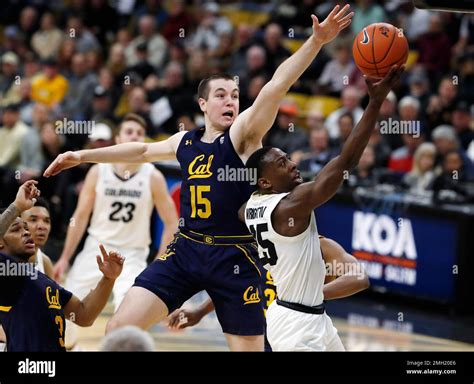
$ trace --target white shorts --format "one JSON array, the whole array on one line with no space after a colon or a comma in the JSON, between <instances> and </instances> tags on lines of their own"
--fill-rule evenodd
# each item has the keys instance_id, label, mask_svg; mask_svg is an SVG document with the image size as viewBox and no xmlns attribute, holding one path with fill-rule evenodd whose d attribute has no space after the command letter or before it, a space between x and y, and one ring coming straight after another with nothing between
<instances>
[{"instance_id":1,"label":"white shorts","mask_svg":"<svg viewBox=\"0 0 474 384\"><path fill-rule=\"evenodd\" d=\"M275 300L267 310L266 318L267 324L267 337L273 351L344 351L345 349L329 316L325 313L320 315L316 314L310 314L297 311L278 305Z\"/></svg>"},{"instance_id":2,"label":"white shorts","mask_svg":"<svg viewBox=\"0 0 474 384\"><path fill-rule=\"evenodd\" d=\"M65 284L65 288L70 291L81 300L87 296L90 291L96 287L103 275L99 269L97 264L96 255L100 255L99 241L89 235L85 242L83 250L77 256L68 274ZM113 290L113 301L115 310L117 310L126 293L133 284L136 278L145 268L148 255L148 248L144 249L136 249L118 248L102 242L107 251L116 250L125 258L123 269L121 274L116 281Z\"/></svg>"}]
</instances>

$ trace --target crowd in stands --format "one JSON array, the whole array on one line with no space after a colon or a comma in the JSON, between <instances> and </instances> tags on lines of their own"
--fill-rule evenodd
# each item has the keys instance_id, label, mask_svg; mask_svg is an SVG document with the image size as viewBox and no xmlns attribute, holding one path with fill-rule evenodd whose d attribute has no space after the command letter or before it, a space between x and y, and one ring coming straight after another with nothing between
<instances>
[{"instance_id":1,"label":"crowd in stands","mask_svg":"<svg viewBox=\"0 0 474 384\"><path fill-rule=\"evenodd\" d=\"M249 107L275 70L311 33L311 12L323 20L337 1L321 0L272 0L247 3L228 1L211 2L197 1L123 0L19 1L3 1L0 17L0 177L2 184L0 203L6 205L24 180L40 177L46 166L62 151L113 145L116 126L127 112L135 112L148 122L148 140L160 140L182 129L188 130L202 125L203 119L196 100L197 86L200 80L214 73L225 72L238 77L241 110ZM408 67L398 87L391 92L382 106L378 124L357 168L344 183L345 188L391 183L413 193L450 190L469 201L472 196L468 187L474 176L474 15L442 12L436 13L414 8L411 1L399 0L383 1L359 0L349 1L355 13L351 26L325 47L290 92L306 99L317 97L334 101L331 108L318 108L316 103L306 108L290 97L282 104L275 122L264 143L279 147L290 154L307 179L314 177L338 152L360 119L368 99L363 77L353 62L351 50L354 37L364 26L376 22L387 22L401 27L411 46ZM88 168L84 165L62 173L57 178L40 180L42 193L52 204L56 233L64 233ZM94 122L93 134L86 130L78 134L77 127ZM78 123L73 131L67 129L70 121ZM412 130L406 134L396 127L408 127Z\"/></svg>"}]
</instances>

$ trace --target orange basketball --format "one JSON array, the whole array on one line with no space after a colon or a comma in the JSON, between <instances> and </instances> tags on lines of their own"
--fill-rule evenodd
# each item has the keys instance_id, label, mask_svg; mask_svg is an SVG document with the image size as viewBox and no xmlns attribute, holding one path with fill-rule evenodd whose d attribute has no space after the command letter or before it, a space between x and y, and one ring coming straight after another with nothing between
<instances>
[{"instance_id":1,"label":"orange basketball","mask_svg":"<svg viewBox=\"0 0 474 384\"><path fill-rule=\"evenodd\" d=\"M384 23L374 23L364 28L359 32L354 41L353 46L353 56L357 66L367 77L380 78L384 77L393 65L404 65L407 59L409 50L407 40L404 35L402 30L397 28L390 24Z\"/></svg>"}]
</instances>

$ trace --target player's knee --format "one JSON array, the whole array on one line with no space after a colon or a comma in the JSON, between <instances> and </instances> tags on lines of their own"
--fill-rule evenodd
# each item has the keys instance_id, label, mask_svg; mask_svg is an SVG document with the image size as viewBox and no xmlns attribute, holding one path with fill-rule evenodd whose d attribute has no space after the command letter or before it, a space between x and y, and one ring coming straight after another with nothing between
<instances>
[{"instance_id":1,"label":"player's knee","mask_svg":"<svg viewBox=\"0 0 474 384\"><path fill-rule=\"evenodd\" d=\"M120 327L125 325L114 316L107 322L105 333L107 333L106 334Z\"/></svg>"}]
</instances>

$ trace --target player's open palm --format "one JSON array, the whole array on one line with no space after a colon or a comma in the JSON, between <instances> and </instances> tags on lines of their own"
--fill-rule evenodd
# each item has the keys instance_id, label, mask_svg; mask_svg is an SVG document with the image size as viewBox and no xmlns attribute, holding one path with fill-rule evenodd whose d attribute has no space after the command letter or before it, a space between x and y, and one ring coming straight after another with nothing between
<instances>
[{"instance_id":1,"label":"player's open palm","mask_svg":"<svg viewBox=\"0 0 474 384\"><path fill-rule=\"evenodd\" d=\"M339 5L336 5L321 24L318 19L315 15L311 15L313 22L313 37L318 41L325 44L333 40L339 33L343 29L350 25L354 12L349 12L350 6L346 4L341 10Z\"/></svg>"},{"instance_id":2,"label":"player's open palm","mask_svg":"<svg viewBox=\"0 0 474 384\"><path fill-rule=\"evenodd\" d=\"M102 259L99 255L96 256L98 265L100 270L106 278L111 279L116 279L121 273L123 268L124 258L116 251L110 251L108 254L104 247L101 243L99 246L102 255Z\"/></svg>"},{"instance_id":3,"label":"player's open palm","mask_svg":"<svg viewBox=\"0 0 474 384\"><path fill-rule=\"evenodd\" d=\"M57 156L56 158L49 166L45 171L43 175L46 177L54 176L58 174L62 171L66 169L71 168L80 164L81 163L79 154L75 153L77 152L68 151Z\"/></svg>"}]
</instances>

